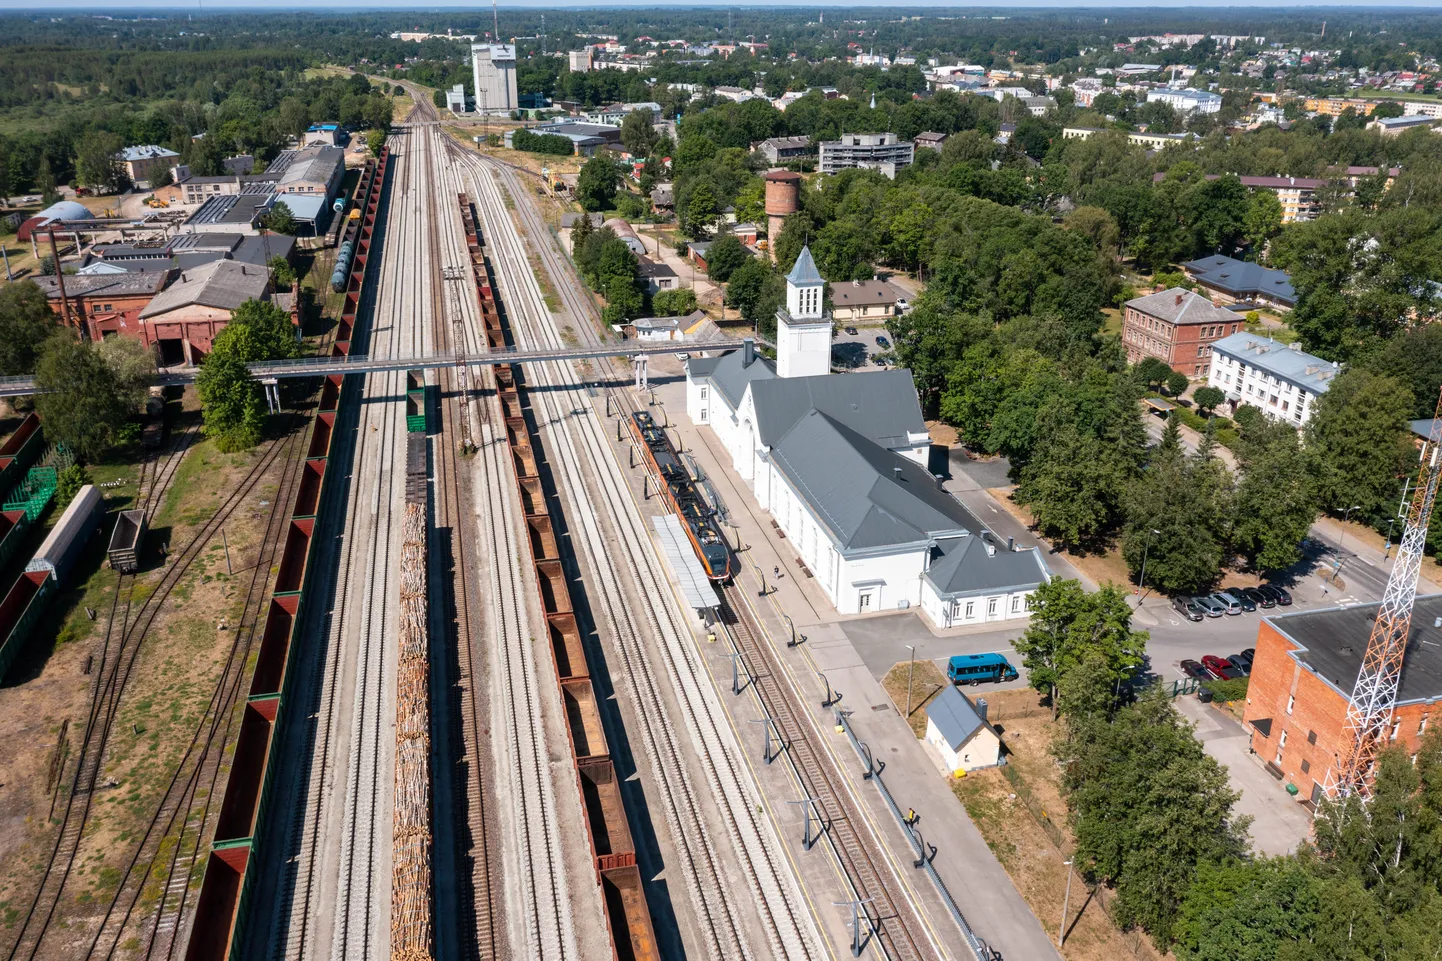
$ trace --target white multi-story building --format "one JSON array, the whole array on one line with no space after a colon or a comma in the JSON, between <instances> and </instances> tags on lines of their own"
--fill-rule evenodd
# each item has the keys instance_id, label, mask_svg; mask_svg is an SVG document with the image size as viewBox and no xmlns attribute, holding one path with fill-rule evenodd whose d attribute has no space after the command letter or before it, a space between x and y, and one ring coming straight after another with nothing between
<instances>
[{"instance_id":1,"label":"white multi-story building","mask_svg":"<svg viewBox=\"0 0 1442 961\"><path fill-rule=\"evenodd\" d=\"M927 470L931 445L909 370L857 374L830 373L832 319L824 311L824 282L805 248L787 279L787 306L777 312L776 362L767 361L751 347L687 361L687 413L693 423L712 430L728 454L732 467L753 492L829 601L844 615L918 607L940 627L1027 617L1029 595L1050 577L1038 550L1016 550L984 528Z\"/></svg>"},{"instance_id":2,"label":"white multi-story building","mask_svg":"<svg viewBox=\"0 0 1442 961\"><path fill-rule=\"evenodd\" d=\"M1299 428L1307 422L1318 397L1326 391L1339 372L1339 365L1303 352L1297 344L1286 345L1257 334L1238 332L1211 344L1212 359L1208 375L1208 384L1223 391L1234 410L1241 405L1255 406L1270 418L1288 423Z\"/></svg>"},{"instance_id":3,"label":"white multi-story building","mask_svg":"<svg viewBox=\"0 0 1442 961\"><path fill-rule=\"evenodd\" d=\"M483 114L508 113L518 108L518 99L515 46L510 44L471 44L476 111Z\"/></svg>"},{"instance_id":4,"label":"white multi-story building","mask_svg":"<svg viewBox=\"0 0 1442 961\"><path fill-rule=\"evenodd\" d=\"M593 50L589 45L577 51L569 51L568 56L568 66L570 72L591 72L593 62L592 58Z\"/></svg>"},{"instance_id":5,"label":"white multi-story building","mask_svg":"<svg viewBox=\"0 0 1442 961\"><path fill-rule=\"evenodd\" d=\"M1188 88L1184 89L1163 89L1149 90L1147 96L1147 102L1163 102L1175 109L1189 114L1194 113L1212 114L1220 112L1222 105L1222 97L1216 93Z\"/></svg>"},{"instance_id":6,"label":"white multi-story building","mask_svg":"<svg viewBox=\"0 0 1442 961\"><path fill-rule=\"evenodd\" d=\"M914 144L910 141L899 141L895 133L874 134L842 134L840 140L823 142L819 146L819 164L821 173L835 173L843 169L862 167L878 170L888 177L894 179L896 170L910 165L914 160Z\"/></svg>"}]
</instances>

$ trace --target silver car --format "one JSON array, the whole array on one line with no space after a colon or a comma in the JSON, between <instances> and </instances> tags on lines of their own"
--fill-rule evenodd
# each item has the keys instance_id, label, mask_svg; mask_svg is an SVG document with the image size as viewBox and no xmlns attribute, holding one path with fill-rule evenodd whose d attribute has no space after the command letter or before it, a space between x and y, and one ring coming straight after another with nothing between
<instances>
[{"instance_id":1,"label":"silver car","mask_svg":"<svg viewBox=\"0 0 1442 961\"><path fill-rule=\"evenodd\" d=\"M1203 610L1208 618L1215 618L1223 616L1226 612L1225 606L1216 601L1213 596L1205 595L1195 597L1195 601Z\"/></svg>"},{"instance_id":2,"label":"silver car","mask_svg":"<svg viewBox=\"0 0 1442 961\"><path fill-rule=\"evenodd\" d=\"M1209 595L1209 599L1220 605L1224 610L1227 615L1240 615L1243 609L1236 599L1226 594L1218 592Z\"/></svg>"}]
</instances>

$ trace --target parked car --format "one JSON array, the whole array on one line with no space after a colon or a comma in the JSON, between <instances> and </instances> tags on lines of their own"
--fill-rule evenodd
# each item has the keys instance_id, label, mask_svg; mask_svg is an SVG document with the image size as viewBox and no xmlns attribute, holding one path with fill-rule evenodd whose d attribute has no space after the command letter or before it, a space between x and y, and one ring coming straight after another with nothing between
<instances>
[{"instance_id":1,"label":"parked car","mask_svg":"<svg viewBox=\"0 0 1442 961\"><path fill-rule=\"evenodd\" d=\"M1209 596L1220 605L1221 605L1227 615L1240 615L1242 612L1242 607L1236 600L1229 595L1221 592L1215 592Z\"/></svg>"},{"instance_id":2,"label":"parked car","mask_svg":"<svg viewBox=\"0 0 1442 961\"><path fill-rule=\"evenodd\" d=\"M854 326L849 326L845 328L845 333L850 336L856 336L858 332Z\"/></svg>"},{"instance_id":3,"label":"parked car","mask_svg":"<svg viewBox=\"0 0 1442 961\"><path fill-rule=\"evenodd\" d=\"M1220 617L1226 613L1226 608L1209 595L1195 597L1193 600L1204 609L1207 617Z\"/></svg>"},{"instance_id":4,"label":"parked car","mask_svg":"<svg viewBox=\"0 0 1442 961\"><path fill-rule=\"evenodd\" d=\"M1292 603L1291 595L1284 589L1274 585L1265 584L1257 588L1262 592L1270 597L1280 606L1290 606Z\"/></svg>"},{"instance_id":5,"label":"parked car","mask_svg":"<svg viewBox=\"0 0 1442 961\"><path fill-rule=\"evenodd\" d=\"M1202 621L1207 614L1206 610L1197 603L1196 599L1188 596L1177 596L1172 599L1171 604L1174 610L1189 621Z\"/></svg>"},{"instance_id":6,"label":"parked car","mask_svg":"<svg viewBox=\"0 0 1442 961\"><path fill-rule=\"evenodd\" d=\"M1244 676L1250 675L1250 663L1239 654L1228 656L1227 662Z\"/></svg>"},{"instance_id":7,"label":"parked car","mask_svg":"<svg viewBox=\"0 0 1442 961\"><path fill-rule=\"evenodd\" d=\"M1270 609L1276 606L1276 601L1258 588L1244 588L1244 592L1248 598L1252 600L1257 606L1263 609Z\"/></svg>"},{"instance_id":8,"label":"parked car","mask_svg":"<svg viewBox=\"0 0 1442 961\"><path fill-rule=\"evenodd\" d=\"M904 298L898 298L895 305L899 313L907 313L910 309L910 303Z\"/></svg>"},{"instance_id":9,"label":"parked car","mask_svg":"<svg viewBox=\"0 0 1442 961\"><path fill-rule=\"evenodd\" d=\"M1253 663L1255 659L1255 649L1253 648L1242 649L1241 654L1246 658L1249 664Z\"/></svg>"},{"instance_id":10,"label":"parked car","mask_svg":"<svg viewBox=\"0 0 1442 961\"><path fill-rule=\"evenodd\" d=\"M1212 676L1209 671L1195 660L1188 659L1180 661L1180 668L1187 677L1199 680L1209 680Z\"/></svg>"},{"instance_id":11,"label":"parked car","mask_svg":"<svg viewBox=\"0 0 1442 961\"><path fill-rule=\"evenodd\" d=\"M1211 673L1213 677L1222 678L1224 670L1231 667L1227 661L1216 655L1204 655L1201 659L1202 665Z\"/></svg>"},{"instance_id":12,"label":"parked car","mask_svg":"<svg viewBox=\"0 0 1442 961\"><path fill-rule=\"evenodd\" d=\"M879 335L875 338L875 343L884 349L889 349L891 345L887 337Z\"/></svg>"},{"instance_id":13,"label":"parked car","mask_svg":"<svg viewBox=\"0 0 1442 961\"><path fill-rule=\"evenodd\" d=\"M1245 592L1242 588L1232 587L1223 590L1221 593L1235 600L1241 607L1244 612L1254 612L1257 606L1253 600L1247 596Z\"/></svg>"}]
</instances>

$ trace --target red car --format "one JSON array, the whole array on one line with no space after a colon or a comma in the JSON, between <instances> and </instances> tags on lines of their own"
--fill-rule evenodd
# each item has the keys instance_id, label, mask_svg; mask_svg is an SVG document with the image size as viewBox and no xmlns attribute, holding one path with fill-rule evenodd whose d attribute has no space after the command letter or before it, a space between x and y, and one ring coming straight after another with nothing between
<instances>
[{"instance_id":1,"label":"red car","mask_svg":"<svg viewBox=\"0 0 1442 961\"><path fill-rule=\"evenodd\" d=\"M1202 665L1215 677L1220 680L1232 679L1241 676L1240 672L1232 665L1224 659L1214 655L1206 655L1201 658Z\"/></svg>"}]
</instances>

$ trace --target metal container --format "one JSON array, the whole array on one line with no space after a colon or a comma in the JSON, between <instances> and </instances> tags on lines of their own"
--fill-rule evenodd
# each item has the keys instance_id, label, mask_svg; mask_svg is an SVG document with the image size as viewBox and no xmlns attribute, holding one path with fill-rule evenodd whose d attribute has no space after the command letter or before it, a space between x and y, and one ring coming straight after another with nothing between
<instances>
[{"instance_id":1,"label":"metal container","mask_svg":"<svg viewBox=\"0 0 1442 961\"><path fill-rule=\"evenodd\" d=\"M14 554L18 546L24 537L29 525L28 517L23 510L13 510L0 513L0 568L4 567Z\"/></svg>"},{"instance_id":2,"label":"metal container","mask_svg":"<svg viewBox=\"0 0 1442 961\"><path fill-rule=\"evenodd\" d=\"M0 681L2 681L24 644L55 586L55 578L47 571L23 573L0 603Z\"/></svg>"},{"instance_id":3,"label":"metal container","mask_svg":"<svg viewBox=\"0 0 1442 961\"><path fill-rule=\"evenodd\" d=\"M57 587L64 587L74 562L98 528L103 508L103 498L95 485L84 485L76 495L37 553L27 565L26 572L49 572L53 574Z\"/></svg>"},{"instance_id":4,"label":"metal container","mask_svg":"<svg viewBox=\"0 0 1442 961\"><path fill-rule=\"evenodd\" d=\"M146 512L142 510L129 510L120 512L117 517L108 548L108 557L111 568L121 573L132 574L138 570L140 551L147 528Z\"/></svg>"}]
</instances>

